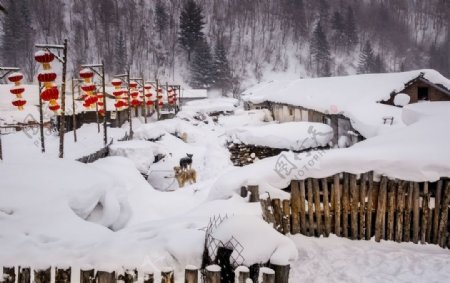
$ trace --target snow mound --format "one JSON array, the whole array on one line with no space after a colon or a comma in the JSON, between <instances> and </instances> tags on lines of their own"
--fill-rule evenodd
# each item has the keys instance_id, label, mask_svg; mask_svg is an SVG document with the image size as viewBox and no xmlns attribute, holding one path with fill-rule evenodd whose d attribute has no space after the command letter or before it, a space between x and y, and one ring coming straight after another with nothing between
<instances>
[{"instance_id":1,"label":"snow mound","mask_svg":"<svg viewBox=\"0 0 450 283\"><path fill-rule=\"evenodd\" d=\"M273 121L271 112L267 109L262 109L258 110L253 110L249 111L237 110L235 111L235 115L229 116L220 116L218 120L219 125L225 128L233 128L247 126L260 125L265 123L263 122L269 122Z\"/></svg>"},{"instance_id":2,"label":"snow mound","mask_svg":"<svg viewBox=\"0 0 450 283\"><path fill-rule=\"evenodd\" d=\"M406 94L402 93L400 93L396 95L394 99L394 104L397 106L403 107L409 104L410 100L410 96Z\"/></svg>"},{"instance_id":3,"label":"snow mound","mask_svg":"<svg viewBox=\"0 0 450 283\"><path fill-rule=\"evenodd\" d=\"M239 103L238 99L231 98L227 98L224 97L220 98L215 98L203 99L192 101L187 102L182 108L183 111L195 112L204 113L208 113L206 114L217 112L233 112L236 108Z\"/></svg>"}]
</instances>

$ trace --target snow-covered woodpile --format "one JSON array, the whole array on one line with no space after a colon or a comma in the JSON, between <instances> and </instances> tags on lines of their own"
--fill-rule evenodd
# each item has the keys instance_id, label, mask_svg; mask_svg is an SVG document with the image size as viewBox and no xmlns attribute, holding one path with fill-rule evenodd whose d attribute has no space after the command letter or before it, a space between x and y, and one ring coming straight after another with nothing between
<instances>
[{"instance_id":1,"label":"snow-covered woodpile","mask_svg":"<svg viewBox=\"0 0 450 283\"><path fill-rule=\"evenodd\" d=\"M283 151L283 149L272 148L268 147L251 145L247 145L242 143L231 143L227 146L231 154L230 158L233 163L233 165L238 166L242 166L250 164L258 160L277 155Z\"/></svg>"}]
</instances>

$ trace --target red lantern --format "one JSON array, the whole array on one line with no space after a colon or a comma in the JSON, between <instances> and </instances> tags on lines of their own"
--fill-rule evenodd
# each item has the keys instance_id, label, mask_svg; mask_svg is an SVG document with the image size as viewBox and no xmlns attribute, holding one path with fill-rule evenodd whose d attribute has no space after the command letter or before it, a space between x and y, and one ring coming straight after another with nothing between
<instances>
[{"instance_id":1,"label":"red lantern","mask_svg":"<svg viewBox=\"0 0 450 283\"><path fill-rule=\"evenodd\" d=\"M56 73L55 73L51 71L45 71L38 74L38 81L43 83L47 83L52 82L56 79L57 76Z\"/></svg>"},{"instance_id":2,"label":"red lantern","mask_svg":"<svg viewBox=\"0 0 450 283\"><path fill-rule=\"evenodd\" d=\"M123 102L125 101L120 100L114 104L116 108L126 107L125 106L127 105Z\"/></svg>"},{"instance_id":3,"label":"red lantern","mask_svg":"<svg viewBox=\"0 0 450 283\"><path fill-rule=\"evenodd\" d=\"M134 91L130 93L131 97L136 98L138 95L139 97L139 92L138 91Z\"/></svg>"},{"instance_id":4,"label":"red lantern","mask_svg":"<svg viewBox=\"0 0 450 283\"><path fill-rule=\"evenodd\" d=\"M85 99L85 103L86 103L90 105L97 103L98 99L96 96L89 96Z\"/></svg>"},{"instance_id":5,"label":"red lantern","mask_svg":"<svg viewBox=\"0 0 450 283\"><path fill-rule=\"evenodd\" d=\"M140 101L136 99L133 99L131 102L132 107L136 107L140 105Z\"/></svg>"},{"instance_id":6,"label":"red lantern","mask_svg":"<svg viewBox=\"0 0 450 283\"><path fill-rule=\"evenodd\" d=\"M100 109L98 112L100 116L105 116L105 110L104 109Z\"/></svg>"},{"instance_id":7,"label":"red lantern","mask_svg":"<svg viewBox=\"0 0 450 283\"><path fill-rule=\"evenodd\" d=\"M27 103L26 100L22 100L18 99L20 100L16 100L12 102L12 106L13 105L19 108L23 108L23 106Z\"/></svg>"},{"instance_id":8,"label":"red lantern","mask_svg":"<svg viewBox=\"0 0 450 283\"><path fill-rule=\"evenodd\" d=\"M123 90L115 90L114 92L113 90L113 95L117 97L121 96L124 92Z\"/></svg>"},{"instance_id":9,"label":"red lantern","mask_svg":"<svg viewBox=\"0 0 450 283\"><path fill-rule=\"evenodd\" d=\"M20 82L23 78L23 74L18 72L14 72L16 73L13 73L8 76L8 80L11 82L15 83Z\"/></svg>"},{"instance_id":10,"label":"red lantern","mask_svg":"<svg viewBox=\"0 0 450 283\"><path fill-rule=\"evenodd\" d=\"M151 90L152 89L152 85L150 84L145 84L144 87L145 90Z\"/></svg>"},{"instance_id":11,"label":"red lantern","mask_svg":"<svg viewBox=\"0 0 450 283\"><path fill-rule=\"evenodd\" d=\"M132 81L129 83L129 87L132 88L136 88L138 85L138 83L134 81Z\"/></svg>"},{"instance_id":12,"label":"red lantern","mask_svg":"<svg viewBox=\"0 0 450 283\"><path fill-rule=\"evenodd\" d=\"M115 87L120 87L122 85L122 81L119 79L113 79L111 82L111 84Z\"/></svg>"},{"instance_id":13,"label":"red lantern","mask_svg":"<svg viewBox=\"0 0 450 283\"><path fill-rule=\"evenodd\" d=\"M154 102L153 104L153 101L147 101L146 104L148 106L153 106Z\"/></svg>"},{"instance_id":14,"label":"red lantern","mask_svg":"<svg viewBox=\"0 0 450 283\"><path fill-rule=\"evenodd\" d=\"M10 89L10 92L15 95L21 95L25 90L25 88L21 86L14 86L14 87Z\"/></svg>"},{"instance_id":15,"label":"red lantern","mask_svg":"<svg viewBox=\"0 0 450 283\"><path fill-rule=\"evenodd\" d=\"M82 85L81 88L84 92L91 92L96 90L96 86L93 84L84 84L86 85Z\"/></svg>"},{"instance_id":16,"label":"red lantern","mask_svg":"<svg viewBox=\"0 0 450 283\"><path fill-rule=\"evenodd\" d=\"M42 50L35 53L35 60L40 63L43 64L47 64L51 62L55 59L55 57L51 52L47 51L42 51Z\"/></svg>"},{"instance_id":17,"label":"red lantern","mask_svg":"<svg viewBox=\"0 0 450 283\"><path fill-rule=\"evenodd\" d=\"M47 101L54 100L58 99L59 95L59 91L58 91L57 87L53 87L53 88L46 89L42 92L40 96L43 101Z\"/></svg>"},{"instance_id":18,"label":"red lantern","mask_svg":"<svg viewBox=\"0 0 450 283\"><path fill-rule=\"evenodd\" d=\"M87 68L83 69L79 72L80 77L84 79L88 79L93 78L94 74L95 73L91 70Z\"/></svg>"},{"instance_id":19,"label":"red lantern","mask_svg":"<svg viewBox=\"0 0 450 283\"><path fill-rule=\"evenodd\" d=\"M56 104L54 105L50 105L49 108L50 110L55 112L59 110L60 109L60 105Z\"/></svg>"},{"instance_id":20,"label":"red lantern","mask_svg":"<svg viewBox=\"0 0 450 283\"><path fill-rule=\"evenodd\" d=\"M158 103L159 107L161 108L164 104L162 100L161 99Z\"/></svg>"}]
</instances>

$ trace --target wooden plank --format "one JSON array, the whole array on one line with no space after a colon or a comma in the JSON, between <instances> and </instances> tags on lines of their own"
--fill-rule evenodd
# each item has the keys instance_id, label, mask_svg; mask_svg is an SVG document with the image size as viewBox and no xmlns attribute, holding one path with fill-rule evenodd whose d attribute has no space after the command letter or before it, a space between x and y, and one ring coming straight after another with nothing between
<instances>
[{"instance_id":1,"label":"wooden plank","mask_svg":"<svg viewBox=\"0 0 450 283\"><path fill-rule=\"evenodd\" d=\"M272 269L266 267L262 267L264 268L261 268L262 278L262 283L275 283L275 271ZM244 282L247 283L249 282ZM251 282L253 282L252 280Z\"/></svg>"},{"instance_id":2,"label":"wooden plank","mask_svg":"<svg viewBox=\"0 0 450 283\"><path fill-rule=\"evenodd\" d=\"M28 267L23 267L19 266L18 271L18 283L30 283L31 281L31 269ZM81 283L83 283L82 281Z\"/></svg>"},{"instance_id":3,"label":"wooden plank","mask_svg":"<svg viewBox=\"0 0 450 283\"><path fill-rule=\"evenodd\" d=\"M349 207L349 178L348 173L344 173L343 179L343 185L342 204L343 208L342 225L343 233L342 233L344 237L349 237L348 225Z\"/></svg>"},{"instance_id":4,"label":"wooden plank","mask_svg":"<svg viewBox=\"0 0 450 283\"><path fill-rule=\"evenodd\" d=\"M313 192L313 188L312 179L307 179L307 184L308 204L308 234L309 236L313 236L315 235L314 228L314 208L313 203L314 205Z\"/></svg>"},{"instance_id":5,"label":"wooden plank","mask_svg":"<svg viewBox=\"0 0 450 283\"><path fill-rule=\"evenodd\" d=\"M42 270L34 270L34 283L50 283L51 281L51 268L49 267L48 269ZM98 283L102 283L104 282L100 282Z\"/></svg>"},{"instance_id":6,"label":"wooden plank","mask_svg":"<svg viewBox=\"0 0 450 283\"><path fill-rule=\"evenodd\" d=\"M80 283L90 283L94 282L95 278L95 273L94 269L89 269L91 270L80 270Z\"/></svg>"},{"instance_id":7,"label":"wooden plank","mask_svg":"<svg viewBox=\"0 0 450 283\"><path fill-rule=\"evenodd\" d=\"M436 185L435 202L435 207L433 215L433 219L432 238L432 243L437 244L438 244L438 239L439 223L440 203L441 205L443 181L439 180Z\"/></svg>"},{"instance_id":8,"label":"wooden plank","mask_svg":"<svg viewBox=\"0 0 450 283\"><path fill-rule=\"evenodd\" d=\"M290 265L282 265L270 264L269 266L275 273L275 282L273 283L288 283L289 281L289 277Z\"/></svg>"},{"instance_id":9,"label":"wooden plank","mask_svg":"<svg viewBox=\"0 0 450 283\"><path fill-rule=\"evenodd\" d=\"M301 234L306 235L307 235L306 219L305 202L306 204L305 187L305 182L306 181L302 180L299 182L300 196L299 194L300 200L300 226Z\"/></svg>"},{"instance_id":10,"label":"wooden plank","mask_svg":"<svg viewBox=\"0 0 450 283\"><path fill-rule=\"evenodd\" d=\"M291 234L295 235L300 233L300 190L298 181L293 180L291 183L291 203L290 201L291 207Z\"/></svg>"},{"instance_id":11,"label":"wooden plank","mask_svg":"<svg viewBox=\"0 0 450 283\"><path fill-rule=\"evenodd\" d=\"M373 204L374 202L374 195L373 176L374 178L373 172L369 172L367 177L368 179L368 187L367 194L368 198L367 202L366 221L366 240L370 240L372 236L372 214L374 206Z\"/></svg>"},{"instance_id":12,"label":"wooden plank","mask_svg":"<svg viewBox=\"0 0 450 283\"><path fill-rule=\"evenodd\" d=\"M365 228L366 230L365 223L365 219L366 195L366 189L367 173L363 173L365 174L361 174L360 180L359 193L359 228L358 226L359 234L359 239L365 239Z\"/></svg>"},{"instance_id":13,"label":"wooden plank","mask_svg":"<svg viewBox=\"0 0 450 283\"><path fill-rule=\"evenodd\" d=\"M14 283L16 282L16 278L15 267L3 267L3 277L4 278L0 277L0 282L5 283Z\"/></svg>"},{"instance_id":14,"label":"wooden plank","mask_svg":"<svg viewBox=\"0 0 450 283\"><path fill-rule=\"evenodd\" d=\"M260 200L259 191L259 186L257 185L248 185L248 192L250 193L249 202L253 203L254 202L258 202Z\"/></svg>"},{"instance_id":15,"label":"wooden plank","mask_svg":"<svg viewBox=\"0 0 450 283\"><path fill-rule=\"evenodd\" d=\"M403 241L403 224L404 214L405 194L405 182L398 182L396 202L397 207L396 214L396 225L395 242L399 242Z\"/></svg>"},{"instance_id":16,"label":"wooden plank","mask_svg":"<svg viewBox=\"0 0 450 283\"><path fill-rule=\"evenodd\" d=\"M334 232L337 236L341 236L341 200L340 193L341 189L340 184L340 178L339 174L335 174L337 175L334 175L333 185L334 193L334 205L335 203L334 210L334 220L335 218Z\"/></svg>"},{"instance_id":17,"label":"wooden plank","mask_svg":"<svg viewBox=\"0 0 450 283\"><path fill-rule=\"evenodd\" d=\"M205 283L219 283L221 282L221 278L220 273L221 275L221 270L220 266L216 265L211 265L206 267L206 274ZM164 283L168 283L170 282L168 281L161 282ZM169 283L173 283L173 281L172 281Z\"/></svg>"},{"instance_id":18,"label":"wooden plank","mask_svg":"<svg viewBox=\"0 0 450 283\"><path fill-rule=\"evenodd\" d=\"M285 235L290 233L291 229L290 216L291 216L290 205L290 200L285 199L285 200L282 201L282 210L283 208L282 215L282 222L283 234Z\"/></svg>"},{"instance_id":19,"label":"wooden plank","mask_svg":"<svg viewBox=\"0 0 450 283\"><path fill-rule=\"evenodd\" d=\"M387 240L394 240L394 226L395 206L395 199L396 189L398 182L399 181L392 181L392 180L388 182L388 209L387 230Z\"/></svg>"},{"instance_id":20,"label":"wooden plank","mask_svg":"<svg viewBox=\"0 0 450 283\"><path fill-rule=\"evenodd\" d=\"M281 200L279 199L273 199L272 202L273 212L274 216L275 224L274 228L281 233L282 233L282 211Z\"/></svg>"},{"instance_id":21,"label":"wooden plank","mask_svg":"<svg viewBox=\"0 0 450 283\"><path fill-rule=\"evenodd\" d=\"M438 237L438 242L439 246L444 247L446 238L448 221L448 208L450 197L450 182L448 181L447 180L443 190L443 194L441 203L440 208L439 226Z\"/></svg>"},{"instance_id":22,"label":"wooden plank","mask_svg":"<svg viewBox=\"0 0 450 283\"><path fill-rule=\"evenodd\" d=\"M386 207L387 185L387 178L383 176L381 178L379 191L378 196L377 210L376 214L375 225L375 241L379 243L382 238L383 230L383 223L385 212Z\"/></svg>"},{"instance_id":23,"label":"wooden plank","mask_svg":"<svg viewBox=\"0 0 450 283\"><path fill-rule=\"evenodd\" d=\"M97 271L96 278L96 282L99 283L113 283L117 282L116 275L115 277L115 272Z\"/></svg>"},{"instance_id":24,"label":"wooden plank","mask_svg":"<svg viewBox=\"0 0 450 283\"><path fill-rule=\"evenodd\" d=\"M186 266L185 269L185 283L198 283L199 271L197 267L195 266ZM249 268L245 267L247 269L243 269L243 271L239 274L239 278L244 277L240 275L242 274L247 274L247 278L246 276L247 279L249 275L248 269ZM237 281L240 283L241 281ZM242 282L246 282L244 281L242 281ZM244 272L247 271L246 273Z\"/></svg>"},{"instance_id":25,"label":"wooden plank","mask_svg":"<svg viewBox=\"0 0 450 283\"><path fill-rule=\"evenodd\" d=\"M331 223L329 197L328 183L326 178L322 178L324 179L321 179L323 194L323 202L324 212L325 232L325 236L327 236L328 237L331 232Z\"/></svg>"},{"instance_id":26,"label":"wooden plank","mask_svg":"<svg viewBox=\"0 0 450 283\"><path fill-rule=\"evenodd\" d=\"M65 269L57 268L55 270L55 283L70 283L71 281L71 269L70 267Z\"/></svg>"},{"instance_id":27,"label":"wooden plank","mask_svg":"<svg viewBox=\"0 0 450 283\"><path fill-rule=\"evenodd\" d=\"M422 217L421 221L420 238L420 242L424 245L427 241L427 237L426 237L429 220L429 201L430 197L429 190L428 182L424 182L423 184L423 188L422 209Z\"/></svg>"},{"instance_id":28,"label":"wooden plank","mask_svg":"<svg viewBox=\"0 0 450 283\"><path fill-rule=\"evenodd\" d=\"M320 189L319 180L317 179L313 179L314 200L315 213L317 236L321 236L322 234L322 223L321 219L322 219L320 196Z\"/></svg>"},{"instance_id":29,"label":"wooden plank","mask_svg":"<svg viewBox=\"0 0 450 283\"><path fill-rule=\"evenodd\" d=\"M405 204L405 209L404 228L404 232L403 241L408 242L411 240L411 225L413 201L413 196L414 186L413 182L408 182L407 185L407 194Z\"/></svg>"},{"instance_id":30,"label":"wooden plank","mask_svg":"<svg viewBox=\"0 0 450 283\"><path fill-rule=\"evenodd\" d=\"M413 216L413 220L412 237L413 243L417 244L419 241L419 232L420 228L419 226L420 214L419 207L420 199L419 184L414 182L413 187L413 203L412 201L413 207L412 206Z\"/></svg>"},{"instance_id":31,"label":"wooden plank","mask_svg":"<svg viewBox=\"0 0 450 283\"><path fill-rule=\"evenodd\" d=\"M250 271L248 267L244 266L238 266L240 267L236 268L235 273L237 276L237 282L235 283L247 283L247 281L250 277ZM191 283L189 282L184 282L187 283ZM197 283L196 281L195 283Z\"/></svg>"},{"instance_id":32,"label":"wooden plank","mask_svg":"<svg viewBox=\"0 0 450 283\"><path fill-rule=\"evenodd\" d=\"M359 234L358 233L358 224L359 226L358 217L358 208L360 199L357 184L357 176L353 174L348 175L350 179L349 183L350 187L351 205L351 239L358 239Z\"/></svg>"},{"instance_id":33,"label":"wooden plank","mask_svg":"<svg viewBox=\"0 0 450 283\"><path fill-rule=\"evenodd\" d=\"M170 268L161 271L161 283L174 283L175 281L174 270ZM220 283L220 267L218 267L219 271L219 281L208 281L206 282L216 283ZM208 267L210 267L209 265L207 268L206 266L207 272L208 275Z\"/></svg>"}]
</instances>

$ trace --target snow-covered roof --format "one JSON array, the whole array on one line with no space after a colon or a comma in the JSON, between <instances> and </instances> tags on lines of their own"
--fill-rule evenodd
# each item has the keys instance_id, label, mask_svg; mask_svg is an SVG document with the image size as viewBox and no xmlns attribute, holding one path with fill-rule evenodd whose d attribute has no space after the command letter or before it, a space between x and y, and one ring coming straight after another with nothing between
<instances>
[{"instance_id":1,"label":"snow-covered roof","mask_svg":"<svg viewBox=\"0 0 450 283\"><path fill-rule=\"evenodd\" d=\"M183 111L196 112L206 113L223 112L233 112L236 108L239 103L239 101L233 98L228 98L225 97L221 98L215 98L203 99L192 101L187 102L182 108Z\"/></svg>"},{"instance_id":2,"label":"snow-covered roof","mask_svg":"<svg viewBox=\"0 0 450 283\"><path fill-rule=\"evenodd\" d=\"M181 97L184 98L206 98L208 97L206 89L183 89L181 92Z\"/></svg>"},{"instance_id":3,"label":"snow-covered roof","mask_svg":"<svg viewBox=\"0 0 450 283\"><path fill-rule=\"evenodd\" d=\"M243 94L243 99L253 103L260 103L267 101L303 107L325 113L343 114L352 120L353 127L366 137L375 136L387 126L383 124L383 117L394 117L394 125L401 126L401 109L378 103L380 101L388 100L392 92L399 92L403 90L406 83L418 77L423 73L425 79L434 84L439 84L450 90L450 81L435 70L426 69L406 72L394 73L356 75L337 77L317 78L290 80L265 82L246 90Z\"/></svg>"}]
</instances>

